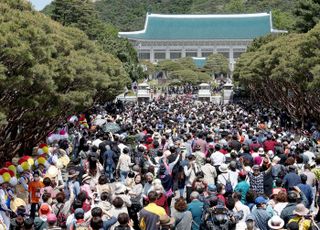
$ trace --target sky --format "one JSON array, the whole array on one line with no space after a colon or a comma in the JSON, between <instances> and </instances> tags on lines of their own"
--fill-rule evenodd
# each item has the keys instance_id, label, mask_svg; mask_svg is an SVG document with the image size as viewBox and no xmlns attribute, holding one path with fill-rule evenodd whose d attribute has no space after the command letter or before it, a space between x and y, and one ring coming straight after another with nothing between
<instances>
[{"instance_id":1,"label":"sky","mask_svg":"<svg viewBox=\"0 0 320 230\"><path fill-rule=\"evenodd\" d=\"M29 0L35 8L37 10L41 10L53 0Z\"/></svg>"}]
</instances>

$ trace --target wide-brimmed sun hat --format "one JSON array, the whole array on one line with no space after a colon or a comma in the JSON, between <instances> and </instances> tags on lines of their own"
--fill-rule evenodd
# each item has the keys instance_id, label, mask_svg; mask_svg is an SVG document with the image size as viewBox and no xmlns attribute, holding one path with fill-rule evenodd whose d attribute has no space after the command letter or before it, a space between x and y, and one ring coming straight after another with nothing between
<instances>
[{"instance_id":1,"label":"wide-brimmed sun hat","mask_svg":"<svg viewBox=\"0 0 320 230\"><path fill-rule=\"evenodd\" d=\"M302 204L297 204L295 210L294 209L293 214L301 216L304 216L308 214L309 212L309 210L303 205L305 204L300 203Z\"/></svg>"},{"instance_id":2,"label":"wide-brimmed sun hat","mask_svg":"<svg viewBox=\"0 0 320 230\"><path fill-rule=\"evenodd\" d=\"M125 192L127 190L126 186L119 182L115 183L115 189L114 193L116 194L120 194Z\"/></svg>"},{"instance_id":3,"label":"wide-brimmed sun hat","mask_svg":"<svg viewBox=\"0 0 320 230\"><path fill-rule=\"evenodd\" d=\"M91 179L91 176L87 174L84 174L82 177L82 182L84 183L86 181Z\"/></svg>"},{"instance_id":4,"label":"wide-brimmed sun hat","mask_svg":"<svg viewBox=\"0 0 320 230\"><path fill-rule=\"evenodd\" d=\"M269 228L274 229L272 230L281 229L284 225L285 223L283 219L278 216L273 216L273 217L269 219L268 224Z\"/></svg>"},{"instance_id":5,"label":"wide-brimmed sun hat","mask_svg":"<svg viewBox=\"0 0 320 230\"><path fill-rule=\"evenodd\" d=\"M70 169L68 173L68 177L71 178L79 175L79 172L74 169Z\"/></svg>"},{"instance_id":6,"label":"wide-brimmed sun hat","mask_svg":"<svg viewBox=\"0 0 320 230\"><path fill-rule=\"evenodd\" d=\"M16 212L18 208L18 207L22 206L26 207L26 202L20 198L16 198L18 197L14 198L10 203L10 207L13 212Z\"/></svg>"},{"instance_id":7,"label":"wide-brimmed sun hat","mask_svg":"<svg viewBox=\"0 0 320 230\"><path fill-rule=\"evenodd\" d=\"M228 165L226 164L221 164L219 167L219 171L223 173L227 172L228 170Z\"/></svg>"}]
</instances>

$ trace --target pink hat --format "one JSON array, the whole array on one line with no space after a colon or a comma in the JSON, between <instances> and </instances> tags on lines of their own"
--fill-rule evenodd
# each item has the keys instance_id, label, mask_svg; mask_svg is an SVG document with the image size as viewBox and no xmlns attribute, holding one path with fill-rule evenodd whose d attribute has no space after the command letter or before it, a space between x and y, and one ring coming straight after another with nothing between
<instances>
[{"instance_id":1,"label":"pink hat","mask_svg":"<svg viewBox=\"0 0 320 230\"><path fill-rule=\"evenodd\" d=\"M258 156L254 158L254 164L257 165L261 165L263 158L260 156Z\"/></svg>"},{"instance_id":2,"label":"pink hat","mask_svg":"<svg viewBox=\"0 0 320 230\"><path fill-rule=\"evenodd\" d=\"M51 213L50 212L47 216L47 222L53 223L57 221L57 218L55 214Z\"/></svg>"},{"instance_id":3,"label":"pink hat","mask_svg":"<svg viewBox=\"0 0 320 230\"><path fill-rule=\"evenodd\" d=\"M66 131L62 129L63 130L60 130L59 134L61 135L65 135L66 133Z\"/></svg>"}]
</instances>

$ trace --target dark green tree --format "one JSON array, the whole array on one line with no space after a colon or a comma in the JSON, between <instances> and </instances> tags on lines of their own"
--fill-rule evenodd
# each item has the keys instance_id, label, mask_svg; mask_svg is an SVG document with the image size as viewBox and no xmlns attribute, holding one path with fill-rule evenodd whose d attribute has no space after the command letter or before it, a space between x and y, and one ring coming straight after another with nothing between
<instances>
[{"instance_id":1,"label":"dark green tree","mask_svg":"<svg viewBox=\"0 0 320 230\"><path fill-rule=\"evenodd\" d=\"M16 7L18 0L12 1L0 2L0 32L1 36L0 43L0 88L0 156L3 161L12 158L20 148L26 152L45 138L48 133L56 128L59 123L64 122L68 115L89 109L94 103L101 103L115 98L129 81L128 77L120 61L110 54L106 53L98 44L92 41L81 31L75 28L64 27L40 13L32 11L31 8L23 9Z\"/></svg>"},{"instance_id":2,"label":"dark green tree","mask_svg":"<svg viewBox=\"0 0 320 230\"><path fill-rule=\"evenodd\" d=\"M294 12L297 18L295 27L298 32L303 32L303 33L307 32L315 26L320 20L320 0L300 0L298 3L296 8Z\"/></svg>"},{"instance_id":3,"label":"dark green tree","mask_svg":"<svg viewBox=\"0 0 320 230\"><path fill-rule=\"evenodd\" d=\"M77 27L82 30L88 35L90 39L97 41L103 48L107 52L112 54L119 59L120 59L129 75L132 80L137 80L143 76L142 71L138 64L137 56L136 52L128 40L118 37L118 30L112 25L104 22L100 19L92 1L90 0L55 0L52 4L52 9L51 18L65 25Z\"/></svg>"},{"instance_id":4,"label":"dark green tree","mask_svg":"<svg viewBox=\"0 0 320 230\"><path fill-rule=\"evenodd\" d=\"M223 74L225 77L229 72L229 63L228 59L222 54L220 53L216 53L209 56L206 61L204 68L209 74Z\"/></svg>"},{"instance_id":5,"label":"dark green tree","mask_svg":"<svg viewBox=\"0 0 320 230\"><path fill-rule=\"evenodd\" d=\"M318 99L320 97L319 84L319 67L320 60L319 56L320 48L319 42L320 32L320 23L315 28L304 34L290 34L278 37L265 44L257 46L241 56L237 63L234 75L234 80L238 82L242 87L246 88L255 102L261 103L269 107L273 107L279 110L285 111L294 118L303 122L305 119L310 118L319 121L320 103Z\"/></svg>"},{"instance_id":6,"label":"dark green tree","mask_svg":"<svg viewBox=\"0 0 320 230\"><path fill-rule=\"evenodd\" d=\"M90 39L96 39L97 31L101 25L98 16L97 12L95 9L94 5L91 0L55 0L52 4L53 6L51 18L56 21L60 22L63 26L72 26L80 29L88 35Z\"/></svg>"}]
</instances>

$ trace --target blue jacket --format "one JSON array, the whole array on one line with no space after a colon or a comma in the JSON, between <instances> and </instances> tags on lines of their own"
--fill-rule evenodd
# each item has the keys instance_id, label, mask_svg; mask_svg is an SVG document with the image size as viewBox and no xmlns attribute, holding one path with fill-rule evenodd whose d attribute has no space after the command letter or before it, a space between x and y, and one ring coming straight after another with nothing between
<instances>
[{"instance_id":1,"label":"blue jacket","mask_svg":"<svg viewBox=\"0 0 320 230\"><path fill-rule=\"evenodd\" d=\"M297 185L299 188L304 194L305 195L308 202L308 205L305 207L310 208L311 205L313 201L313 194L311 186L307 184L301 184L303 183Z\"/></svg>"},{"instance_id":2,"label":"blue jacket","mask_svg":"<svg viewBox=\"0 0 320 230\"><path fill-rule=\"evenodd\" d=\"M188 204L188 212L189 210L192 214L193 221L192 226L192 230L198 230L200 229L201 221L203 210L203 203L200 201L196 199L197 200L194 200Z\"/></svg>"},{"instance_id":3,"label":"blue jacket","mask_svg":"<svg viewBox=\"0 0 320 230\"><path fill-rule=\"evenodd\" d=\"M301 183L301 179L299 175L298 175L294 172L290 172L284 177L283 181L284 187L287 189L291 187L295 186Z\"/></svg>"}]
</instances>

